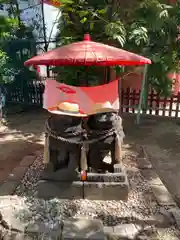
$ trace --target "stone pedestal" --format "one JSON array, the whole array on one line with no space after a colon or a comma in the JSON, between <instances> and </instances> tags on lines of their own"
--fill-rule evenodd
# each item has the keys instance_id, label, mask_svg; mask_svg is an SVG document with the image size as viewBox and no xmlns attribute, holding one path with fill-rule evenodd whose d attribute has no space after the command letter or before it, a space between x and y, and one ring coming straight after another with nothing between
<instances>
[{"instance_id":1,"label":"stone pedestal","mask_svg":"<svg viewBox=\"0 0 180 240\"><path fill-rule=\"evenodd\" d=\"M90 199L93 200L127 200L128 196L129 189L129 185L126 173L124 168L121 164L117 164L115 165L114 166L114 173L107 173L103 174L93 173L88 173L87 176L87 180L88 181L84 182L83 188L84 186L84 198Z\"/></svg>"},{"instance_id":2,"label":"stone pedestal","mask_svg":"<svg viewBox=\"0 0 180 240\"><path fill-rule=\"evenodd\" d=\"M51 168L51 165L48 166L42 174L40 180L38 184L38 197L46 199L52 198L73 199L78 199L85 198L93 200L127 200L128 195L129 187L127 176L124 167L120 164L116 164L114 167L114 173L87 173L87 181L81 181L80 175L71 164L67 169L60 170L54 173Z\"/></svg>"},{"instance_id":3,"label":"stone pedestal","mask_svg":"<svg viewBox=\"0 0 180 240\"><path fill-rule=\"evenodd\" d=\"M82 192L83 184L80 180L80 178L79 174L76 169L77 165L75 161L70 161L68 167L57 171L55 172L54 173L52 165L50 162L47 166L42 173L38 185L38 197L41 198L47 199L54 198L69 199L73 199L82 198Z\"/></svg>"},{"instance_id":4,"label":"stone pedestal","mask_svg":"<svg viewBox=\"0 0 180 240\"><path fill-rule=\"evenodd\" d=\"M83 195L83 183L80 181L68 182L52 181L40 180L38 184L38 196L39 198L48 199L54 198L65 199L71 199L69 200L76 199L81 199Z\"/></svg>"}]
</instances>

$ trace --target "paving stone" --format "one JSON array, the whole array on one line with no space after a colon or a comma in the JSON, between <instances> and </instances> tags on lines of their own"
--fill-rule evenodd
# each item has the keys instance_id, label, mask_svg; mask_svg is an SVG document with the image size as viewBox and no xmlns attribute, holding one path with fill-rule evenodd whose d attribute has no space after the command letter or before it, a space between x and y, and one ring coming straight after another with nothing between
<instances>
[{"instance_id":1,"label":"paving stone","mask_svg":"<svg viewBox=\"0 0 180 240\"><path fill-rule=\"evenodd\" d=\"M178 240L180 239L179 236L179 232L178 234L176 230L176 233L173 234L173 233L165 229L161 228L159 229L157 229L156 238L153 238L152 240L158 240L156 239L161 240ZM152 239L150 237L150 240Z\"/></svg>"},{"instance_id":2,"label":"paving stone","mask_svg":"<svg viewBox=\"0 0 180 240\"><path fill-rule=\"evenodd\" d=\"M167 215L159 214L160 213L156 214L150 218L148 219L147 224L150 223L152 225L156 226L158 228L169 228L172 224L172 220L169 216L168 218Z\"/></svg>"},{"instance_id":3,"label":"paving stone","mask_svg":"<svg viewBox=\"0 0 180 240\"><path fill-rule=\"evenodd\" d=\"M12 195L19 184L21 182L17 181L8 181L4 183L0 186L0 196L8 195Z\"/></svg>"},{"instance_id":4,"label":"paving stone","mask_svg":"<svg viewBox=\"0 0 180 240\"><path fill-rule=\"evenodd\" d=\"M56 236L52 236L51 234L43 234L45 233L39 234L29 234L17 233L9 231L4 237L3 235L3 240L60 240L62 239Z\"/></svg>"},{"instance_id":5,"label":"paving stone","mask_svg":"<svg viewBox=\"0 0 180 240\"><path fill-rule=\"evenodd\" d=\"M148 156L145 149L143 149L145 148L141 146L139 150L139 155L138 153L137 159L138 165L140 169L152 169L152 165L150 161L149 160Z\"/></svg>"},{"instance_id":6,"label":"paving stone","mask_svg":"<svg viewBox=\"0 0 180 240\"><path fill-rule=\"evenodd\" d=\"M164 185L152 185L151 188L154 195L159 205L164 206L162 205L171 206L175 206L176 204L173 199L171 195L167 189Z\"/></svg>"},{"instance_id":7,"label":"paving stone","mask_svg":"<svg viewBox=\"0 0 180 240\"><path fill-rule=\"evenodd\" d=\"M27 171L27 166L19 166L15 168L14 168L12 172L10 173L8 177L8 181L20 181L23 177Z\"/></svg>"},{"instance_id":8,"label":"paving stone","mask_svg":"<svg viewBox=\"0 0 180 240\"><path fill-rule=\"evenodd\" d=\"M20 209L14 205L14 207L12 207L9 203L9 207L7 204L4 208L2 205L1 210L1 216L2 220L5 224L7 226L6 228L10 229L14 229L14 232L18 233L19 232L24 232L25 228L25 225L26 227L27 223L25 223L21 217L22 212L21 209Z\"/></svg>"},{"instance_id":9,"label":"paving stone","mask_svg":"<svg viewBox=\"0 0 180 240\"><path fill-rule=\"evenodd\" d=\"M143 175L150 185L163 185L162 181L161 180L155 171L151 169L143 169L142 172Z\"/></svg>"},{"instance_id":10,"label":"paving stone","mask_svg":"<svg viewBox=\"0 0 180 240\"><path fill-rule=\"evenodd\" d=\"M48 199L54 198L69 199L81 199L83 196L83 183L79 181L71 182L72 183L55 181L50 181L40 180L38 184L37 194L39 198ZM48 192L47 190L48 188Z\"/></svg>"},{"instance_id":11,"label":"paving stone","mask_svg":"<svg viewBox=\"0 0 180 240\"><path fill-rule=\"evenodd\" d=\"M168 219L169 219L170 222L173 226L175 224L175 220L172 213L168 210L167 211L164 207L160 207L159 211L160 213L161 214Z\"/></svg>"},{"instance_id":12,"label":"paving stone","mask_svg":"<svg viewBox=\"0 0 180 240\"><path fill-rule=\"evenodd\" d=\"M103 226L105 227L102 229L104 229L104 233L109 234L113 234L114 232L114 227L107 226Z\"/></svg>"},{"instance_id":13,"label":"paving stone","mask_svg":"<svg viewBox=\"0 0 180 240\"><path fill-rule=\"evenodd\" d=\"M131 240L131 239L133 240L142 229L142 227L138 225L134 224L120 224L122 225L117 225L114 227L114 231L115 235L121 237L121 238L125 238Z\"/></svg>"},{"instance_id":14,"label":"paving stone","mask_svg":"<svg viewBox=\"0 0 180 240\"><path fill-rule=\"evenodd\" d=\"M60 239L62 232L62 222L53 225L49 224L45 224L42 222L32 222L32 218L30 216L29 220L25 219L24 220L24 215L26 215L26 209L28 213L28 209L25 204L20 207L15 204L13 208L11 204L8 205L10 206L6 205L3 207L1 207L1 216L0 220L2 219L6 224L7 228L11 230L5 230L5 235L6 237L2 239L11 240L25 240L23 239L29 240L33 239L54 240ZM1 235L1 231L0 229L0 233Z\"/></svg>"},{"instance_id":15,"label":"paving stone","mask_svg":"<svg viewBox=\"0 0 180 240\"><path fill-rule=\"evenodd\" d=\"M106 240L106 237L103 230L103 225L101 221L97 220L79 219L71 219L73 220L65 221L64 222L64 223L62 235L62 239L65 240L69 240L73 239L80 240L86 239L99 240Z\"/></svg>"},{"instance_id":16,"label":"paving stone","mask_svg":"<svg viewBox=\"0 0 180 240\"><path fill-rule=\"evenodd\" d=\"M29 166L35 161L36 157L34 156L32 156L28 155L30 156L25 156L20 163L20 166Z\"/></svg>"},{"instance_id":17,"label":"paving stone","mask_svg":"<svg viewBox=\"0 0 180 240\"><path fill-rule=\"evenodd\" d=\"M177 207L170 209L169 211L173 216L177 225L177 226L180 231L180 209Z\"/></svg>"},{"instance_id":18,"label":"paving stone","mask_svg":"<svg viewBox=\"0 0 180 240\"><path fill-rule=\"evenodd\" d=\"M105 226L103 230L106 236L107 240L114 240L115 238L114 227Z\"/></svg>"},{"instance_id":19,"label":"paving stone","mask_svg":"<svg viewBox=\"0 0 180 240\"><path fill-rule=\"evenodd\" d=\"M148 161L150 160L148 160L144 157L145 158L141 157L137 157L138 167L141 169L152 169L152 164Z\"/></svg>"}]
</instances>

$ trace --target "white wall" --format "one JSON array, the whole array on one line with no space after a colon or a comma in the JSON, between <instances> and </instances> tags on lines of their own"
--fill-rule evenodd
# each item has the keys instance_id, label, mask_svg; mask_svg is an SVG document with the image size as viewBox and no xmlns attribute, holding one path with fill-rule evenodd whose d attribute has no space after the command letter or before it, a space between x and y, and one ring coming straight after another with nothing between
<instances>
[{"instance_id":1,"label":"white wall","mask_svg":"<svg viewBox=\"0 0 180 240\"><path fill-rule=\"evenodd\" d=\"M46 32L48 39L50 36L50 34L53 26L54 26L53 31L51 37L53 40L57 32L57 23L55 23L57 16L60 16L59 9L49 5L45 4L44 5L44 12L46 28Z\"/></svg>"}]
</instances>

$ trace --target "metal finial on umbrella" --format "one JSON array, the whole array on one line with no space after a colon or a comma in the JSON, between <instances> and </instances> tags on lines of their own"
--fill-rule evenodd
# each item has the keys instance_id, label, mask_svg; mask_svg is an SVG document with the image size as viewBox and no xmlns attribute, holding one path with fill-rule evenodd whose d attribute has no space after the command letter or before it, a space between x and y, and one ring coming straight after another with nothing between
<instances>
[{"instance_id":1,"label":"metal finial on umbrella","mask_svg":"<svg viewBox=\"0 0 180 240\"><path fill-rule=\"evenodd\" d=\"M86 33L88 34L84 34L84 41L91 41L91 39L90 34Z\"/></svg>"}]
</instances>

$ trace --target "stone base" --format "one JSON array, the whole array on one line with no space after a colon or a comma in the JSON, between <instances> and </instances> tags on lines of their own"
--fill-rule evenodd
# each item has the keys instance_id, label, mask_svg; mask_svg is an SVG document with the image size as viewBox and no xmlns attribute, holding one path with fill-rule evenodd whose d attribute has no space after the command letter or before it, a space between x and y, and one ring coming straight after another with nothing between
<instances>
[{"instance_id":1,"label":"stone base","mask_svg":"<svg viewBox=\"0 0 180 240\"><path fill-rule=\"evenodd\" d=\"M46 199L52 198L71 199L80 199L84 198L94 200L127 200L128 196L129 189L129 185L125 169L121 164L115 164L114 167L114 173L94 173L88 172L86 181L82 182L80 174L71 168L63 169L55 173L50 169L50 166L46 169L42 175L38 185L38 197Z\"/></svg>"},{"instance_id":2,"label":"stone base","mask_svg":"<svg viewBox=\"0 0 180 240\"><path fill-rule=\"evenodd\" d=\"M78 199L82 198L83 194L83 183L79 181L69 182L50 181L42 180L40 182L39 180L38 186L37 197L45 199L59 198L62 199Z\"/></svg>"},{"instance_id":3,"label":"stone base","mask_svg":"<svg viewBox=\"0 0 180 240\"><path fill-rule=\"evenodd\" d=\"M108 182L84 182L84 198L92 200L122 200L127 201L129 189L129 185L126 183Z\"/></svg>"}]
</instances>

